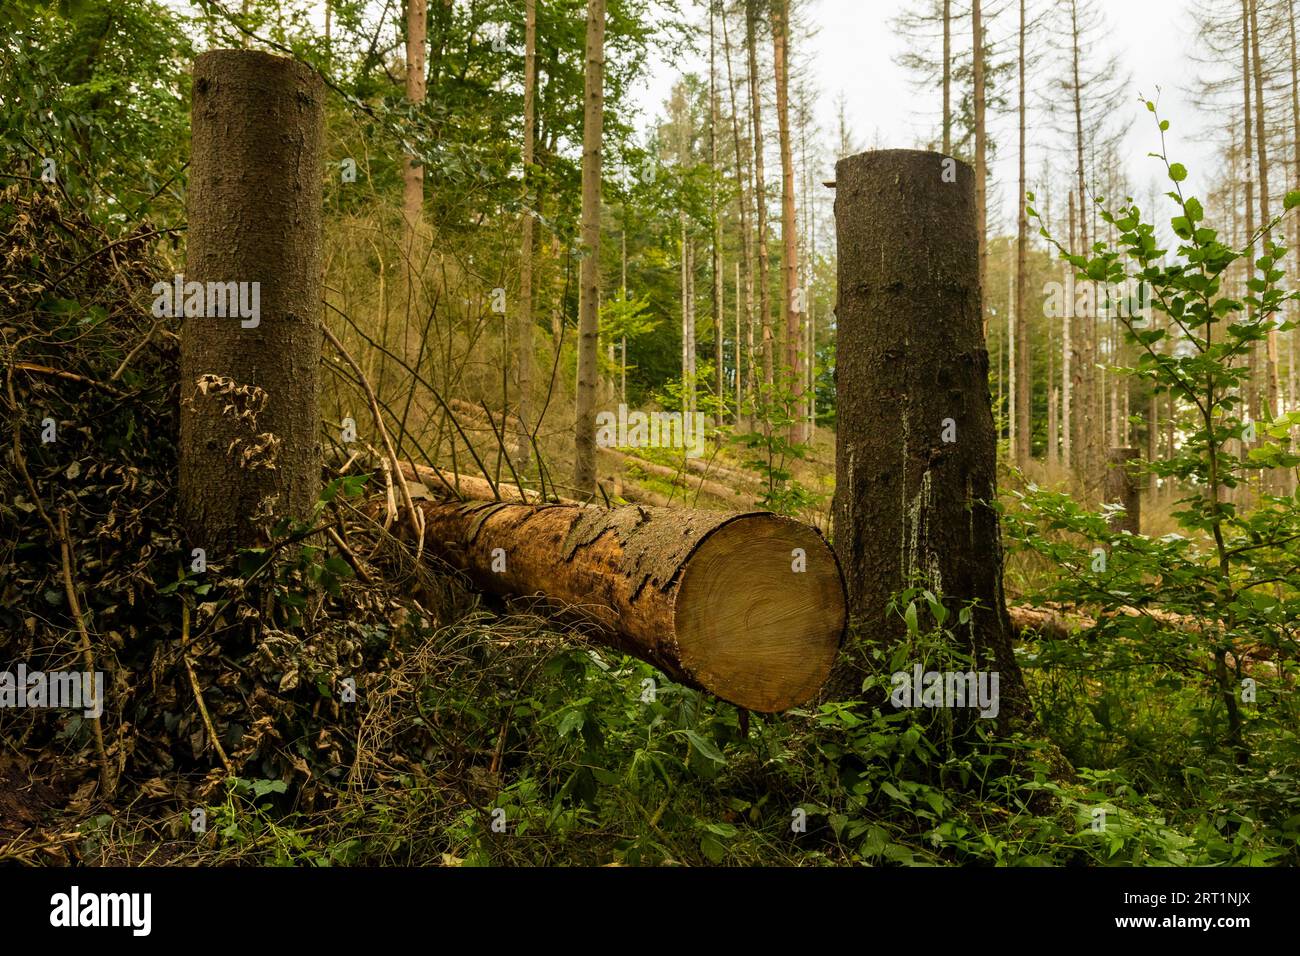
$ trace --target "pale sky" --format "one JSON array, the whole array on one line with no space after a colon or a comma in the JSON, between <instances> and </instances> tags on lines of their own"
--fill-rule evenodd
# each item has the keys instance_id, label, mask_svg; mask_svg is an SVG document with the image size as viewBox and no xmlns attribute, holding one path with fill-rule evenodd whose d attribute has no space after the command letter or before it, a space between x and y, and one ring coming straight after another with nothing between
<instances>
[{"instance_id":1,"label":"pale sky","mask_svg":"<svg viewBox=\"0 0 1300 956\"><path fill-rule=\"evenodd\" d=\"M940 109L941 91L926 94L913 88L907 73L894 62L904 45L891 26L900 9L919 7L918 0L801 0L819 31L810 40L796 35L818 91L817 116L828 140L835 136L837 100L842 91L849 121L857 142L867 148L912 148L925 144ZM1138 93L1154 98L1159 86L1161 115L1172 124L1167 137L1171 160L1182 162L1192 172L1187 185L1199 191L1215 164L1215 148L1205 129L1218 119L1193 108L1184 90L1194 82L1197 65L1189 60L1194 38L1187 18L1191 0L1096 0L1110 24L1109 49L1096 52L1099 62L1114 51L1132 74L1131 94L1122 106L1135 118L1124 149L1136 199L1142 202L1154 177L1166 188L1162 166L1146 154L1159 148L1158 131L1151 116L1138 101ZM1010 219L1016 182L1016 90L1013 78L1008 102L1012 113L991 119L991 133L1003 146L991 169L995 182L991 198L1001 206L1004 222ZM1035 143L1057 142L1042 108L1035 112L1033 88L1046 89L1052 69L1068 70L1069 60L1048 56L1040 63L1038 77L1027 80L1031 88L1028 134L1030 153L1028 173L1031 184L1041 166L1041 152L1034 153ZM652 76L639 99L649 118L660 112L678 70L660 61L651 66ZM1014 37L1018 16L1016 3L988 3L984 6L1006 8L988 30L995 41ZM1074 165L1061 140L1061 152L1052 160L1060 173ZM970 44L968 22L954 31L953 44ZM1029 0L1030 17L1034 8L1052 0ZM707 72L707 59L690 68ZM829 165L820 179L833 179ZM702 17L707 7L697 2Z\"/></svg>"}]
</instances>

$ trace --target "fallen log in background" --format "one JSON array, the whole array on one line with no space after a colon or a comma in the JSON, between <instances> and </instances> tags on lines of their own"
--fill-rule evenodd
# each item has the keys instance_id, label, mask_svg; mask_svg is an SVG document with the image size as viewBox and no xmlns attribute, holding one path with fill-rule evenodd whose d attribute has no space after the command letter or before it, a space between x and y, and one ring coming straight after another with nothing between
<instances>
[{"instance_id":1,"label":"fallen log in background","mask_svg":"<svg viewBox=\"0 0 1300 956\"><path fill-rule=\"evenodd\" d=\"M1073 609L1016 605L1008 607L1008 613L1018 637L1023 640L1034 634L1049 639L1063 641L1073 639L1096 640L1095 630L1102 622L1119 617L1147 617L1160 626L1191 636L1217 635L1222 633L1223 623L1150 607L1142 608L1127 606L1105 610L1097 618ZM1237 641L1232 651L1236 659L1251 664L1276 668L1275 658L1280 655L1279 650L1258 641L1248 643Z\"/></svg>"},{"instance_id":2,"label":"fallen log in background","mask_svg":"<svg viewBox=\"0 0 1300 956\"><path fill-rule=\"evenodd\" d=\"M692 495L702 493L719 499L734 507L748 509L761 494L762 478L755 474L734 470L701 458L684 458L682 467L665 466L620 449L602 447L598 450L609 462L622 468L633 466L685 489ZM517 437L498 409L487 411L481 407L457 398L450 398L447 405L457 416L480 424L461 426L468 428L479 428L496 433L499 428L508 437L507 454L516 455L518 450ZM649 490L628 495L628 500L644 501L657 506L667 506L670 499ZM687 476L686 471L693 472L700 477ZM622 495L622 489L614 489L615 493Z\"/></svg>"},{"instance_id":3,"label":"fallen log in background","mask_svg":"<svg viewBox=\"0 0 1300 956\"><path fill-rule=\"evenodd\" d=\"M1122 616L1133 618L1144 616L1163 626L1191 634L1199 634L1206 628L1206 622L1192 616L1175 613L1151 607L1141 608L1127 605L1103 611L1098 618L1074 609L1064 609L1057 607L1038 607L1026 605L1008 606L1008 614L1017 633L1032 631L1050 639L1063 640L1086 633L1096 628L1101 620Z\"/></svg>"},{"instance_id":4,"label":"fallen log in background","mask_svg":"<svg viewBox=\"0 0 1300 956\"><path fill-rule=\"evenodd\" d=\"M625 485L620 492L620 497L631 503L648 505L656 507L667 508L677 507L670 497L638 485L634 486ZM676 501L681 503L682 499L678 497Z\"/></svg>"},{"instance_id":5,"label":"fallen log in background","mask_svg":"<svg viewBox=\"0 0 1300 956\"><path fill-rule=\"evenodd\" d=\"M843 580L833 553L816 530L793 520L764 512L722 513L634 506L612 509L563 505L531 505L494 501L455 502L421 501L415 504L424 516L424 548L465 572L478 588L506 597L541 596L600 625L605 641L656 666L680 682L696 686L738 706L761 712L779 712L811 700L828 676L847 622ZM799 571L794 549L802 549L804 570ZM399 522L399 533L409 536L408 522Z\"/></svg>"},{"instance_id":6,"label":"fallen log in background","mask_svg":"<svg viewBox=\"0 0 1300 956\"><path fill-rule=\"evenodd\" d=\"M418 465L413 466L407 462L399 462L401 473L406 480L419 482L433 495L440 498L448 497L454 490L466 499L493 500L497 497L504 501L519 501L538 502L542 496L538 490L531 488L522 493L516 484L502 481L496 483L496 495L493 494L493 485L485 478L454 471ZM547 495L550 501L568 504L579 504L576 500L563 497Z\"/></svg>"},{"instance_id":7,"label":"fallen log in background","mask_svg":"<svg viewBox=\"0 0 1300 956\"><path fill-rule=\"evenodd\" d=\"M715 497L739 507L752 506L752 500L739 491L703 477L694 477L686 474L684 470L651 462L645 459L611 448L600 448L601 453L613 460L620 462L624 468L631 466L639 468L646 473L665 479L674 484L684 488L691 495L701 493Z\"/></svg>"},{"instance_id":8,"label":"fallen log in background","mask_svg":"<svg viewBox=\"0 0 1300 956\"><path fill-rule=\"evenodd\" d=\"M1068 614L1053 608L1043 608L1024 605L1007 605L1008 614L1017 636L1024 638L1027 632L1035 632L1044 637L1057 640L1064 640L1079 632L1090 629L1096 625L1096 619L1078 614Z\"/></svg>"},{"instance_id":9,"label":"fallen log in background","mask_svg":"<svg viewBox=\"0 0 1300 956\"><path fill-rule=\"evenodd\" d=\"M690 470L702 475L721 481L731 482L739 490L748 488L749 486L760 487L764 484L762 477L756 473L738 470L720 465L708 458L685 458L685 463Z\"/></svg>"}]
</instances>

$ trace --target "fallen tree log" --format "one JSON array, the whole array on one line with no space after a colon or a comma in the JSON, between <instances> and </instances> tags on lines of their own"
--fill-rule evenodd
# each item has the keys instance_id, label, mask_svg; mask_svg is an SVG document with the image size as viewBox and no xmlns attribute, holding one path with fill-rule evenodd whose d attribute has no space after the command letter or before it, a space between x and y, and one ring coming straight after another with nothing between
<instances>
[{"instance_id":1,"label":"fallen tree log","mask_svg":"<svg viewBox=\"0 0 1300 956\"><path fill-rule=\"evenodd\" d=\"M1074 609L1066 610L1056 607L1038 607L1027 605L1008 605L1008 611L1013 627L1018 634L1031 631L1052 639L1061 640L1091 631L1103 620L1119 617L1147 617L1162 626L1192 634L1201 634L1206 628L1206 622L1198 618L1151 607L1141 608L1127 605L1103 611L1100 617L1091 616Z\"/></svg>"},{"instance_id":2,"label":"fallen tree log","mask_svg":"<svg viewBox=\"0 0 1300 956\"><path fill-rule=\"evenodd\" d=\"M680 505L675 505L667 496L638 485L633 486L625 485L619 495L626 501L634 504L643 504L663 508L672 508L680 506L681 498L676 499Z\"/></svg>"},{"instance_id":3,"label":"fallen tree log","mask_svg":"<svg viewBox=\"0 0 1300 956\"><path fill-rule=\"evenodd\" d=\"M685 463L690 470L702 475L721 481L727 481L739 486L762 486L764 482L761 476L752 472L741 471L720 465L710 459L702 458L686 458Z\"/></svg>"},{"instance_id":4,"label":"fallen tree log","mask_svg":"<svg viewBox=\"0 0 1300 956\"><path fill-rule=\"evenodd\" d=\"M709 692L740 707L761 712L780 712L810 700L828 676L846 625L844 584L835 556L815 528L767 512L719 513L634 506L612 509L564 505L531 505L494 501L454 502L420 501L415 504L424 516L424 548L466 573L478 588L506 597L541 597L597 625L600 640L656 666L675 679ZM411 535L406 522L398 522L399 534Z\"/></svg>"},{"instance_id":5,"label":"fallen tree log","mask_svg":"<svg viewBox=\"0 0 1300 956\"><path fill-rule=\"evenodd\" d=\"M498 495L502 501L524 502L535 502L541 499L541 493L534 489L527 489L526 496L514 483L500 482L496 483L496 496L493 492L493 485L485 478L433 467L417 465L413 466L407 462L400 462L401 474L409 481L419 482L434 496L440 498L452 497L455 490L462 498L482 500L494 500ZM549 500L566 504L578 504L577 500L552 495Z\"/></svg>"},{"instance_id":6,"label":"fallen tree log","mask_svg":"<svg viewBox=\"0 0 1300 956\"><path fill-rule=\"evenodd\" d=\"M1024 638L1027 632L1034 632L1044 637L1057 640L1064 640L1081 631L1085 631L1097 625L1095 619L1078 614L1067 614L1053 608L1043 608L1025 605L1008 605L1007 610L1014 630L1018 637Z\"/></svg>"},{"instance_id":7,"label":"fallen tree log","mask_svg":"<svg viewBox=\"0 0 1300 956\"><path fill-rule=\"evenodd\" d=\"M1008 606L1008 612L1018 639L1026 639L1033 635L1061 641L1077 638L1095 641L1096 635L1092 633L1103 622L1119 617L1146 617L1162 627L1189 635L1201 636L1220 634L1224 626L1221 622L1149 607L1124 606L1104 611L1097 618L1072 609L1068 610L1056 606L1038 607L1026 605ZM1236 660L1276 668L1275 660L1282 652L1257 641L1248 643L1239 641L1233 647L1232 652Z\"/></svg>"},{"instance_id":8,"label":"fallen tree log","mask_svg":"<svg viewBox=\"0 0 1300 956\"><path fill-rule=\"evenodd\" d=\"M624 467L633 466L639 468L648 474L663 478L693 494L702 493L741 507L751 507L753 500L734 489L703 477L696 478L679 469L658 464L639 457L611 448L601 448L601 453L621 463Z\"/></svg>"}]
</instances>

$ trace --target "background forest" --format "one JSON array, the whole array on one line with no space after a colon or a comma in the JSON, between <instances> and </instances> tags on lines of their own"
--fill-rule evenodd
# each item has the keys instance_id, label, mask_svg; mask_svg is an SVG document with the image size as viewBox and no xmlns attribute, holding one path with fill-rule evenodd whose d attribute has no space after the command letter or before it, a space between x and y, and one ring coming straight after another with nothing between
<instances>
[{"instance_id":1,"label":"background forest","mask_svg":"<svg viewBox=\"0 0 1300 956\"><path fill-rule=\"evenodd\" d=\"M1198 115L1166 115L1156 91L1133 88L1109 5L1093 0L908 0L878 26L904 37L922 138L854 129L840 90L820 88L811 37L838 28L814 0L236 0L5 0L0 7L0 305L6 444L0 482L0 643L5 661L92 662L111 675L105 716L0 714L0 860L62 863L491 864L1050 864L1295 865L1300 862L1300 746L1294 693L1300 616L1300 328L1290 245L1300 240L1300 76L1293 0L1191 0L1168 7L1196 41L1182 91ZM491 600L363 520L368 496L392 492L379 421L402 459L474 481L598 503L778 512L836 536L837 354L836 162L881 147L937 150L973 168L1007 600L1032 713L1013 727L900 711L885 705L899 667L969 664L960 633L970 614L922 581L895 594L888 623L853 621L833 680L815 701L780 714L751 714L606 647L544 609ZM325 82L324 324L334 346L322 357L323 543L296 550L305 528L268 524L269 544L206 576L194 574L175 521L179 324L150 311L154 281L185 272L193 61L202 51L258 49L307 63ZM708 447L699 459L677 448L597 447L596 414L620 408L703 414ZM1130 129L1197 128L1216 156L1192 197L1181 156L1154 151L1134 182ZM340 683L363 671L371 680L357 707L339 703ZM1015 157L1016 181L996 182L990 169ZM68 438L41 443L47 415ZM647 111L645 88L670 90Z\"/></svg>"}]
</instances>

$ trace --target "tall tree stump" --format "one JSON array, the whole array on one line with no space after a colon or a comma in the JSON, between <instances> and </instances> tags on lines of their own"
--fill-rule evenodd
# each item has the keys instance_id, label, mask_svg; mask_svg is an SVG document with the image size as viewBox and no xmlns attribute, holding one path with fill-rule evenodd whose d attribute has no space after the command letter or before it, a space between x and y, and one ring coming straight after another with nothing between
<instances>
[{"instance_id":1,"label":"tall tree stump","mask_svg":"<svg viewBox=\"0 0 1300 956\"><path fill-rule=\"evenodd\" d=\"M948 626L964 639L983 667L1000 673L1001 719L1028 715L1027 696L1012 649L1012 629L1005 607L1002 583L1003 555L996 509L996 437L988 387L989 360L983 336L974 178L971 167L935 152L890 150L862 153L838 162L835 209L838 245L837 446L833 542L846 578L850 612L863 634L890 644L906 633L903 618L886 610L893 594L914 583L941 595L949 611ZM961 609L977 601L968 624L958 625Z\"/></svg>"},{"instance_id":2,"label":"tall tree stump","mask_svg":"<svg viewBox=\"0 0 1300 956\"><path fill-rule=\"evenodd\" d=\"M209 560L228 560L236 548L258 544L268 512L280 517L306 518L320 491L320 460L318 399L323 256L322 241L323 82L310 68L293 60L250 50L219 50L200 55L194 66L186 283L202 283L205 291L222 283L257 283L257 318L214 314L210 295L202 314L185 314L181 337L180 509L189 547L206 549Z\"/></svg>"},{"instance_id":3,"label":"tall tree stump","mask_svg":"<svg viewBox=\"0 0 1300 956\"><path fill-rule=\"evenodd\" d=\"M1133 534L1140 534L1140 502L1135 465L1140 453L1138 449L1129 447L1117 447L1109 449L1104 493L1106 502L1120 504L1124 509L1123 513L1115 513L1107 522L1114 532L1127 531Z\"/></svg>"}]
</instances>

